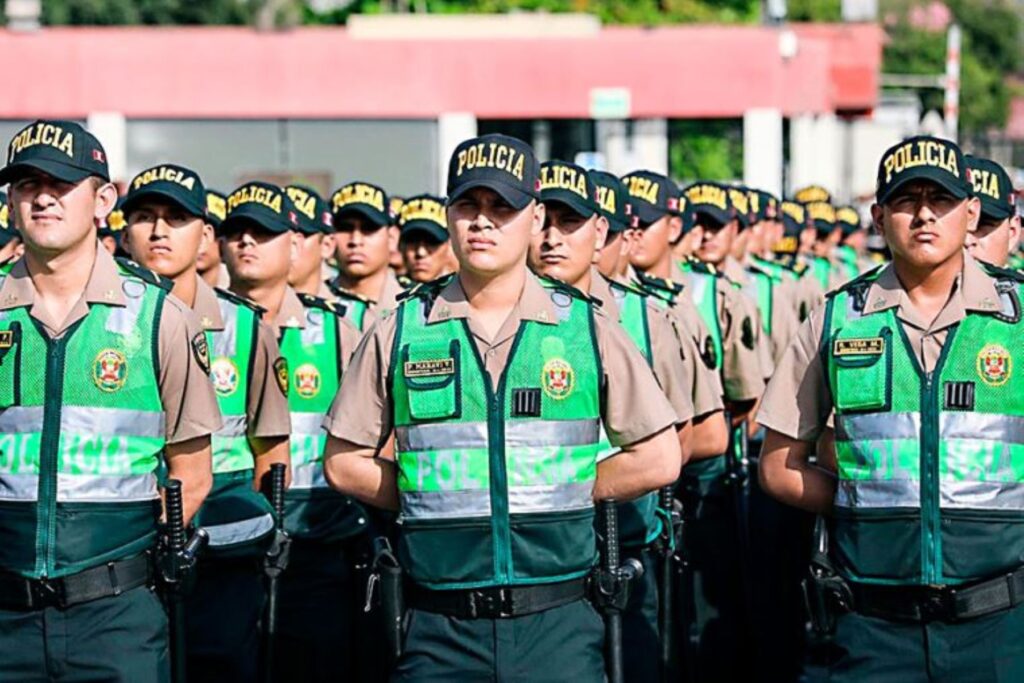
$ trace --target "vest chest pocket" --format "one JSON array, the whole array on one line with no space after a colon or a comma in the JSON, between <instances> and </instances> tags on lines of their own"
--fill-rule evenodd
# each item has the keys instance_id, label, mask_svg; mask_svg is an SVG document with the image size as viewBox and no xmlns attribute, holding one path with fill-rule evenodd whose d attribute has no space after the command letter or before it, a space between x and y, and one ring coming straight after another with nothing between
<instances>
[{"instance_id":1,"label":"vest chest pocket","mask_svg":"<svg viewBox=\"0 0 1024 683\"><path fill-rule=\"evenodd\" d=\"M400 370L405 385L409 414L412 419L418 421L431 421L456 418L461 415L461 381L460 344L458 339L448 341L411 343L403 346L400 355L401 365Z\"/></svg>"},{"instance_id":2,"label":"vest chest pocket","mask_svg":"<svg viewBox=\"0 0 1024 683\"><path fill-rule=\"evenodd\" d=\"M892 331L887 327L879 331L876 337L844 336L843 331L833 338L830 350L831 358L833 399L836 410L843 412L856 412L860 411L881 412L890 410L892 399Z\"/></svg>"},{"instance_id":3,"label":"vest chest pocket","mask_svg":"<svg viewBox=\"0 0 1024 683\"><path fill-rule=\"evenodd\" d=\"M13 322L7 329L0 328L0 409L21 404L21 380L20 376L21 336L21 327L19 322Z\"/></svg>"}]
</instances>

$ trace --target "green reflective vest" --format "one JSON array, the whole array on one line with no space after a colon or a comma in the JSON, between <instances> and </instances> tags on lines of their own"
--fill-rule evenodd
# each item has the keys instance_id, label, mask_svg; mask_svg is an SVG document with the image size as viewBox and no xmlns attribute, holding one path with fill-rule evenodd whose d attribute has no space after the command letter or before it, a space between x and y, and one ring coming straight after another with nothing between
<instances>
[{"instance_id":1,"label":"green reflective vest","mask_svg":"<svg viewBox=\"0 0 1024 683\"><path fill-rule=\"evenodd\" d=\"M998 285L1002 300L991 314L968 311L964 320L950 330L935 369L925 374L892 308L876 312L865 310L865 296L877 273L865 275L828 297L822 351L835 412L838 485L835 501L835 547L843 573L857 581L892 584L954 584L1007 572L1022 564L1024 543L1024 376L1013 367L1024 355L1024 326L1021 322L1021 276L1007 278L1003 270Z\"/></svg>"},{"instance_id":2,"label":"green reflective vest","mask_svg":"<svg viewBox=\"0 0 1024 683\"><path fill-rule=\"evenodd\" d=\"M170 285L134 265L118 261L125 306L91 303L89 313L56 339L50 339L29 315L29 306L0 311L0 538L0 569L28 577L58 577L142 552L153 545L160 505L155 475L165 442L165 415L158 387L157 357L160 313Z\"/></svg>"},{"instance_id":3,"label":"green reflective vest","mask_svg":"<svg viewBox=\"0 0 1024 683\"><path fill-rule=\"evenodd\" d=\"M224 325L223 330L206 330L211 360L210 375L222 416L223 427L212 435L211 442L214 479L212 488L196 516L196 523L207 531L209 538L209 552L234 556L260 554L271 539L274 522L270 505L263 495L253 490L254 456L248 438L248 409L260 311L249 302L229 292L216 288L217 303Z\"/></svg>"},{"instance_id":4,"label":"green reflective vest","mask_svg":"<svg viewBox=\"0 0 1024 683\"><path fill-rule=\"evenodd\" d=\"M832 266L828 259L812 255L808 257L812 274L819 283L823 291L827 292L831 289L830 276Z\"/></svg>"},{"instance_id":5,"label":"green reflective vest","mask_svg":"<svg viewBox=\"0 0 1024 683\"><path fill-rule=\"evenodd\" d=\"M331 291L337 298L336 309L341 316L347 319L361 332L365 331L364 328L366 316L370 303L367 299L329 283L329 287Z\"/></svg>"},{"instance_id":6,"label":"green reflective vest","mask_svg":"<svg viewBox=\"0 0 1024 683\"><path fill-rule=\"evenodd\" d=\"M747 278L743 286L743 293L754 302L761 314L763 330L767 335L771 335L774 300L774 289L781 280L758 267L751 267L746 268Z\"/></svg>"},{"instance_id":7,"label":"green reflective vest","mask_svg":"<svg viewBox=\"0 0 1024 683\"><path fill-rule=\"evenodd\" d=\"M398 550L401 562L413 581L436 590L500 585L550 583L588 574L597 557L592 496L596 477L600 421L600 360L595 337L592 305L573 290L557 286L549 291L558 317L549 323L522 321L506 366L494 387L464 319L426 322L434 292L451 278L418 288L398 306L391 370L398 484L401 508Z\"/></svg>"},{"instance_id":8,"label":"green reflective vest","mask_svg":"<svg viewBox=\"0 0 1024 683\"><path fill-rule=\"evenodd\" d=\"M635 547L644 546L652 542L660 535L662 527L658 514L658 492L651 492L632 501L618 505L620 542L625 547ZM653 366L653 355L647 309L649 297L641 291L610 280L609 285L619 310L619 322L630 338L641 352L649 366ZM602 428L601 455L613 451L606 434Z\"/></svg>"},{"instance_id":9,"label":"green reflective vest","mask_svg":"<svg viewBox=\"0 0 1024 683\"><path fill-rule=\"evenodd\" d=\"M290 447L292 481L285 500L285 526L290 535L297 538L325 540L339 540L359 533L368 525L365 511L350 498L333 490L326 481L323 469L323 457L327 434L321 425L340 386L342 373L339 365L341 356L340 315L333 304L314 296L298 294L306 310L306 327L285 328L279 341L282 357L287 361L289 378L288 399L292 429Z\"/></svg>"},{"instance_id":10,"label":"green reflective vest","mask_svg":"<svg viewBox=\"0 0 1024 683\"><path fill-rule=\"evenodd\" d=\"M859 275L860 271L857 252L854 248L846 245L838 245L835 251L836 260L839 265L845 281L849 281L855 278Z\"/></svg>"}]
</instances>

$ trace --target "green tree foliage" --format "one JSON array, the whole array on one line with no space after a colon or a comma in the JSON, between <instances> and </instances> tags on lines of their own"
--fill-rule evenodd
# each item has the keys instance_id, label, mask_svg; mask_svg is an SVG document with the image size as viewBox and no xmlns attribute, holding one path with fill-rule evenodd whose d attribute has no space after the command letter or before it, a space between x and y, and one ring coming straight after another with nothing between
<instances>
[{"instance_id":1,"label":"green tree foliage","mask_svg":"<svg viewBox=\"0 0 1024 683\"><path fill-rule=\"evenodd\" d=\"M841 20L841 0L788 0L787 7L787 17L789 21L804 22L837 22Z\"/></svg>"},{"instance_id":2,"label":"green tree foliage","mask_svg":"<svg viewBox=\"0 0 1024 683\"><path fill-rule=\"evenodd\" d=\"M708 120L676 120L669 123L669 172L672 177L685 183L697 179L728 181L741 178L743 174L743 153L742 122L737 119L712 119Z\"/></svg>"},{"instance_id":3,"label":"green tree foliage","mask_svg":"<svg viewBox=\"0 0 1024 683\"><path fill-rule=\"evenodd\" d=\"M960 128L969 136L1005 125L1008 116L1011 92L1006 77L1024 67L1024 56L1019 44L1020 17L1005 0L949 0L948 5L963 30L961 63ZM883 72L899 74L941 74L945 72L946 32L925 30L911 26L906 19L906 4L888 8L889 14L898 18L888 29L889 41L884 50ZM938 89L920 90L923 107L943 111L943 92Z\"/></svg>"},{"instance_id":4,"label":"green tree foliage","mask_svg":"<svg viewBox=\"0 0 1024 683\"><path fill-rule=\"evenodd\" d=\"M159 25L244 24L250 22L253 11L249 0L45 0L42 4L42 22L48 25Z\"/></svg>"}]
</instances>

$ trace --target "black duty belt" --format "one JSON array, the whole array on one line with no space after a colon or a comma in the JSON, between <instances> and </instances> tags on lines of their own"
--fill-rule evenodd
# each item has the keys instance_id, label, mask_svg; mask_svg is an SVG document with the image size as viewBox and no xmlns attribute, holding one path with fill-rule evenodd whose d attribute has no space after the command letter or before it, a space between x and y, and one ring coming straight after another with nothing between
<instances>
[{"instance_id":1,"label":"black duty belt","mask_svg":"<svg viewBox=\"0 0 1024 683\"><path fill-rule=\"evenodd\" d=\"M532 586L494 587L460 590L431 590L415 584L409 584L406 594L409 607L463 619L491 619L516 617L540 612L583 599L587 594L589 581L587 577L569 581Z\"/></svg>"},{"instance_id":2,"label":"black duty belt","mask_svg":"<svg viewBox=\"0 0 1024 683\"><path fill-rule=\"evenodd\" d=\"M858 583L850 583L855 611L865 615L891 620L920 623L934 621L953 623L966 621L1010 609L1024 602L1024 566L1010 573L973 583L955 586L881 586Z\"/></svg>"},{"instance_id":3,"label":"black duty belt","mask_svg":"<svg viewBox=\"0 0 1024 683\"><path fill-rule=\"evenodd\" d=\"M13 575L0 573L0 608L9 610L32 611L50 607L63 608L107 597L116 596L129 590L149 584L153 577L152 562L148 553L126 559L111 562L68 576L51 579L31 579Z\"/></svg>"}]
</instances>

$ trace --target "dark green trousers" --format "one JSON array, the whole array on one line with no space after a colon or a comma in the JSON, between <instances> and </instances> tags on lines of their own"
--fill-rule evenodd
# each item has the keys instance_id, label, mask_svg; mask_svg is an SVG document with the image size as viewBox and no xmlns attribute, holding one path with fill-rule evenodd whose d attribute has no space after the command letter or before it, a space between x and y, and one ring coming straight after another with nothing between
<instances>
[{"instance_id":1,"label":"dark green trousers","mask_svg":"<svg viewBox=\"0 0 1024 683\"><path fill-rule=\"evenodd\" d=\"M639 559L644 569L643 577L631 583L631 590L626 609L623 614L623 658L625 679L630 683L654 683L659 680L660 664L660 646L658 588L659 567L656 555L649 550L631 549L627 548L622 550L623 556Z\"/></svg>"},{"instance_id":2,"label":"dark green trousers","mask_svg":"<svg viewBox=\"0 0 1024 683\"><path fill-rule=\"evenodd\" d=\"M147 588L140 587L117 596L73 606L65 610L53 608L27 612L0 610L0 681L27 683L38 681L87 682L164 683L170 679L167 616L159 598Z\"/></svg>"},{"instance_id":3,"label":"dark green trousers","mask_svg":"<svg viewBox=\"0 0 1024 683\"><path fill-rule=\"evenodd\" d=\"M548 683L589 683L605 681L604 644L604 621L588 601L581 600L543 612L507 619L460 619L419 610L410 610L403 653L391 681L425 683Z\"/></svg>"},{"instance_id":4,"label":"dark green trousers","mask_svg":"<svg viewBox=\"0 0 1024 683\"><path fill-rule=\"evenodd\" d=\"M954 625L937 622L924 625L899 623L849 613L839 618L834 641L838 657L829 668L826 680L832 683L1015 683L1024 681L1024 605L1012 610Z\"/></svg>"}]
</instances>

